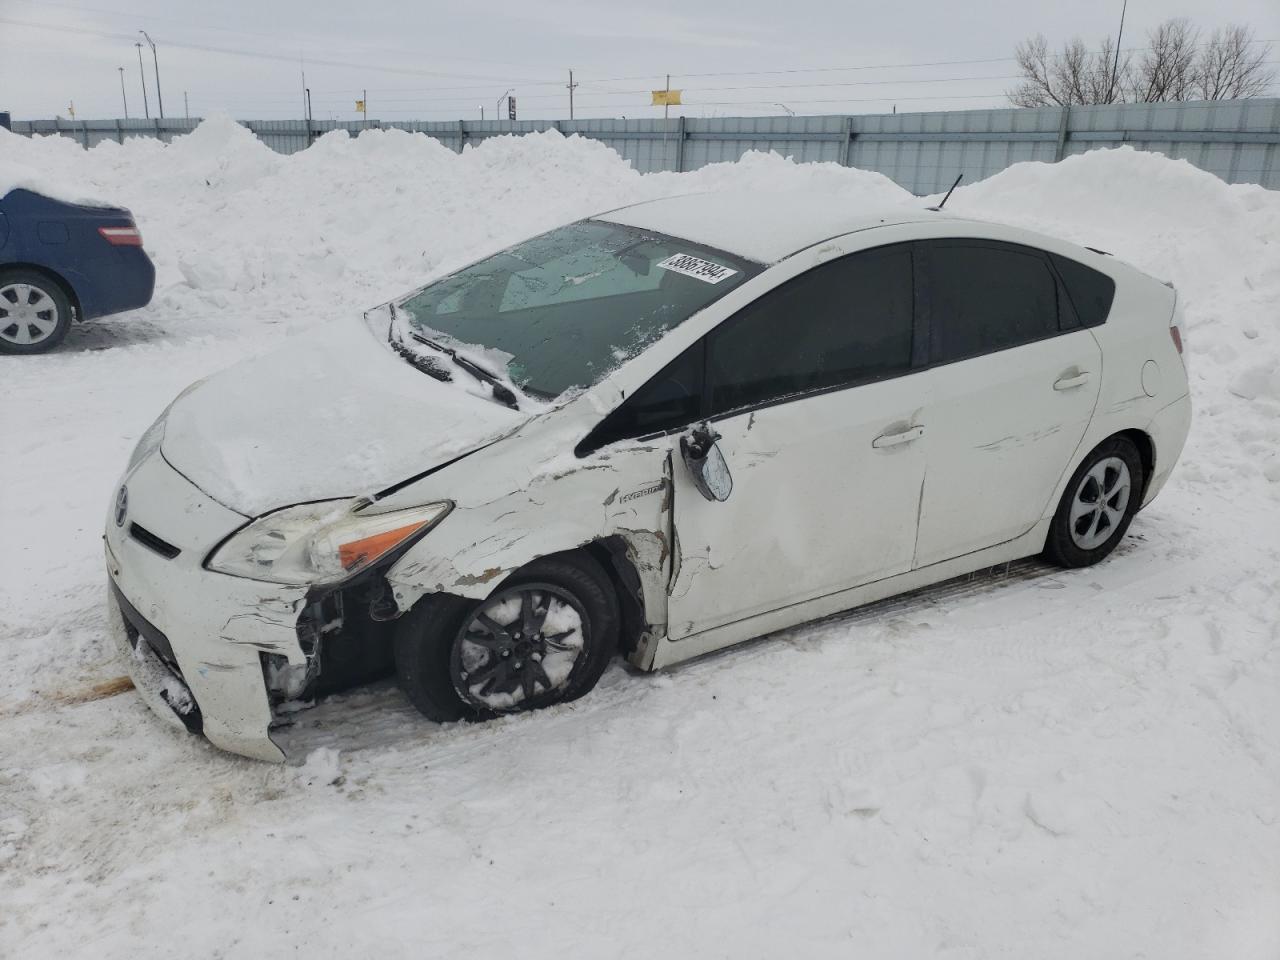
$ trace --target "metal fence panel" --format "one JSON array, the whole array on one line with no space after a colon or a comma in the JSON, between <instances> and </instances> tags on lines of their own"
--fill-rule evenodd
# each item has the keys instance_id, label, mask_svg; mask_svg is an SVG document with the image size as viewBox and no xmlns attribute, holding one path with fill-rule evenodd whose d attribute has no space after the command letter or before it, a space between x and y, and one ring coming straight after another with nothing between
<instances>
[{"instance_id":1,"label":"metal fence panel","mask_svg":"<svg viewBox=\"0 0 1280 960\"><path fill-rule=\"evenodd\" d=\"M802 162L832 162L879 172L918 195L944 191L962 171L970 183L1023 161L1054 162L1089 150L1127 145L1185 160L1231 183L1253 183L1280 190L1280 98L1232 101L1006 109L870 115L749 117L745 118L596 119L572 121L313 121L309 126L305 120L243 121L244 125L272 149L287 155L307 148L317 137L338 129L354 136L366 128L396 129L430 136L457 153L493 137L556 130L601 141L642 172L698 169L712 163L738 160L748 151L772 151ZM193 129L199 120L59 120L12 121L14 133L69 136L88 148L109 140L120 143L131 137L155 137L167 142Z\"/></svg>"}]
</instances>

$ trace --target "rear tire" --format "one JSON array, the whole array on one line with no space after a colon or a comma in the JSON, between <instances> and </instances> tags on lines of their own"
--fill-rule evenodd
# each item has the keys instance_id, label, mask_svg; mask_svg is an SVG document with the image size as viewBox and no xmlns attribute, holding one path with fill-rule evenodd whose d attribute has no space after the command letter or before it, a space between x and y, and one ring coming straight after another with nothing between
<instances>
[{"instance_id":1,"label":"rear tire","mask_svg":"<svg viewBox=\"0 0 1280 960\"><path fill-rule=\"evenodd\" d=\"M71 324L72 312L69 298L63 286L41 272L23 268L0 269L0 354L35 354L53 349L64 339Z\"/></svg>"},{"instance_id":2,"label":"rear tire","mask_svg":"<svg viewBox=\"0 0 1280 960\"><path fill-rule=\"evenodd\" d=\"M427 596L399 620L394 639L395 662L401 687L417 709L433 721L482 720L578 699L595 686L617 647L620 625L619 605L604 570L589 556L572 552L538 559L507 578L482 602L445 594ZM555 619L570 627L567 631L552 624Z\"/></svg>"},{"instance_id":3,"label":"rear tire","mask_svg":"<svg viewBox=\"0 0 1280 960\"><path fill-rule=\"evenodd\" d=\"M1133 442L1124 437L1113 437L1102 443L1087 456L1074 473L1066 487L1050 528L1044 553L1046 559L1059 566L1073 568L1095 564L1109 555L1123 537L1140 505L1145 479L1142 458Z\"/></svg>"}]
</instances>

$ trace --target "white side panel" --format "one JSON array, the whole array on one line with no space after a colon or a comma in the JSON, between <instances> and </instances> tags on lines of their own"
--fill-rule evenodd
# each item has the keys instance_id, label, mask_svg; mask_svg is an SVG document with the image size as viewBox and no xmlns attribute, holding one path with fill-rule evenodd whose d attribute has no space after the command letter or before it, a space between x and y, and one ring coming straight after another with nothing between
<instances>
[{"instance_id":1,"label":"white side panel","mask_svg":"<svg viewBox=\"0 0 1280 960\"><path fill-rule=\"evenodd\" d=\"M1102 357L1096 341L1086 329L936 368L926 372L933 399L923 418L929 454L914 566L923 567L1015 538L1028 530L1043 514L1089 423L1102 379Z\"/></svg>"},{"instance_id":2,"label":"white side panel","mask_svg":"<svg viewBox=\"0 0 1280 960\"><path fill-rule=\"evenodd\" d=\"M877 437L909 433L926 405L926 380L918 374L792 401L715 422L734 483L732 495L724 503L705 501L693 486L683 462L675 466L675 527L681 562L669 602L669 633L675 638L910 569L926 442L919 439L873 448Z\"/></svg>"},{"instance_id":3,"label":"white side panel","mask_svg":"<svg viewBox=\"0 0 1280 960\"><path fill-rule=\"evenodd\" d=\"M1015 540L926 568L922 568L732 623L677 640L664 640L657 647L651 669L659 669L766 634L789 628L952 578L1038 553L1043 547L1049 524L1045 519Z\"/></svg>"}]
</instances>

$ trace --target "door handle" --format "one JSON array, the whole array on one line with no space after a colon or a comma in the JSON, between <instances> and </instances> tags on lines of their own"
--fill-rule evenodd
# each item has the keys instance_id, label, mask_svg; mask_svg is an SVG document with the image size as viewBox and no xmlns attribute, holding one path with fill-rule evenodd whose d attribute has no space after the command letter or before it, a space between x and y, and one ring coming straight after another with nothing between
<instances>
[{"instance_id":1,"label":"door handle","mask_svg":"<svg viewBox=\"0 0 1280 960\"><path fill-rule=\"evenodd\" d=\"M1091 378L1091 374L1087 371L1072 375L1065 375L1056 380L1053 385L1054 390L1059 391L1064 391L1076 388L1085 385Z\"/></svg>"},{"instance_id":2,"label":"door handle","mask_svg":"<svg viewBox=\"0 0 1280 960\"><path fill-rule=\"evenodd\" d=\"M908 443L920 438L924 432L924 426L916 425L898 433L884 434L875 438L872 442L873 448L883 448Z\"/></svg>"}]
</instances>

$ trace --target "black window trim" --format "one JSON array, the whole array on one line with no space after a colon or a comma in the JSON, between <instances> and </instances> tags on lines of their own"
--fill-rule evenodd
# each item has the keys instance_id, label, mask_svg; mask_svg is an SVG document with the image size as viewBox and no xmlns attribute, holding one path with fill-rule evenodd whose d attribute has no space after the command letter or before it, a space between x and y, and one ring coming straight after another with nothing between
<instances>
[{"instance_id":1,"label":"black window trim","mask_svg":"<svg viewBox=\"0 0 1280 960\"><path fill-rule=\"evenodd\" d=\"M916 240L896 240L874 246L862 248L816 264L778 283L722 320L684 350L702 349L701 392L699 414L694 423L719 421L783 404L840 391L903 378L928 369L919 362L928 357L928 340L921 340L927 331L922 327L918 307L920 301L922 272L918 268L916 258ZM750 404L717 414L709 414L710 394L707 387L709 357L708 340L712 335L756 303L810 272L857 255L899 246L906 248L911 263L913 307L910 366L898 373L799 391ZM689 428L690 424L631 437L621 437L602 444L588 444L598 429L631 398L627 397L612 411L601 418L575 447L575 456L580 459L610 444L626 441L644 442L679 433ZM648 384L648 380L631 393L632 397Z\"/></svg>"},{"instance_id":2,"label":"black window trim","mask_svg":"<svg viewBox=\"0 0 1280 960\"><path fill-rule=\"evenodd\" d=\"M1049 251L1025 244L988 237L951 235L947 236L893 241L859 249L812 266L780 282L726 318L684 349L702 349L700 414L696 422L717 422L779 405L835 392L908 377L940 367L996 354L1069 334L1092 329L1083 323ZM911 258L913 302L912 345L910 367L900 373L795 392L713 415L709 414L710 394L706 388L709 357L707 342L711 335L755 303L809 272L848 257L894 246L907 246ZM1016 252L1034 255L1044 263L1055 283L1057 309L1057 329L1051 333L994 350L931 363L932 306L930 295L930 254L931 244L950 243L1004 250L1015 248ZM606 446L623 441L648 442L685 431L691 424L635 436L618 438L599 445L586 445L598 428L612 415L612 411L602 418L575 447L575 456L582 458ZM1065 325L1063 319L1064 300L1075 320L1074 325ZM631 396L648 384L647 380ZM615 411L628 401L628 396Z\"/></svg>"}]
</instances>

